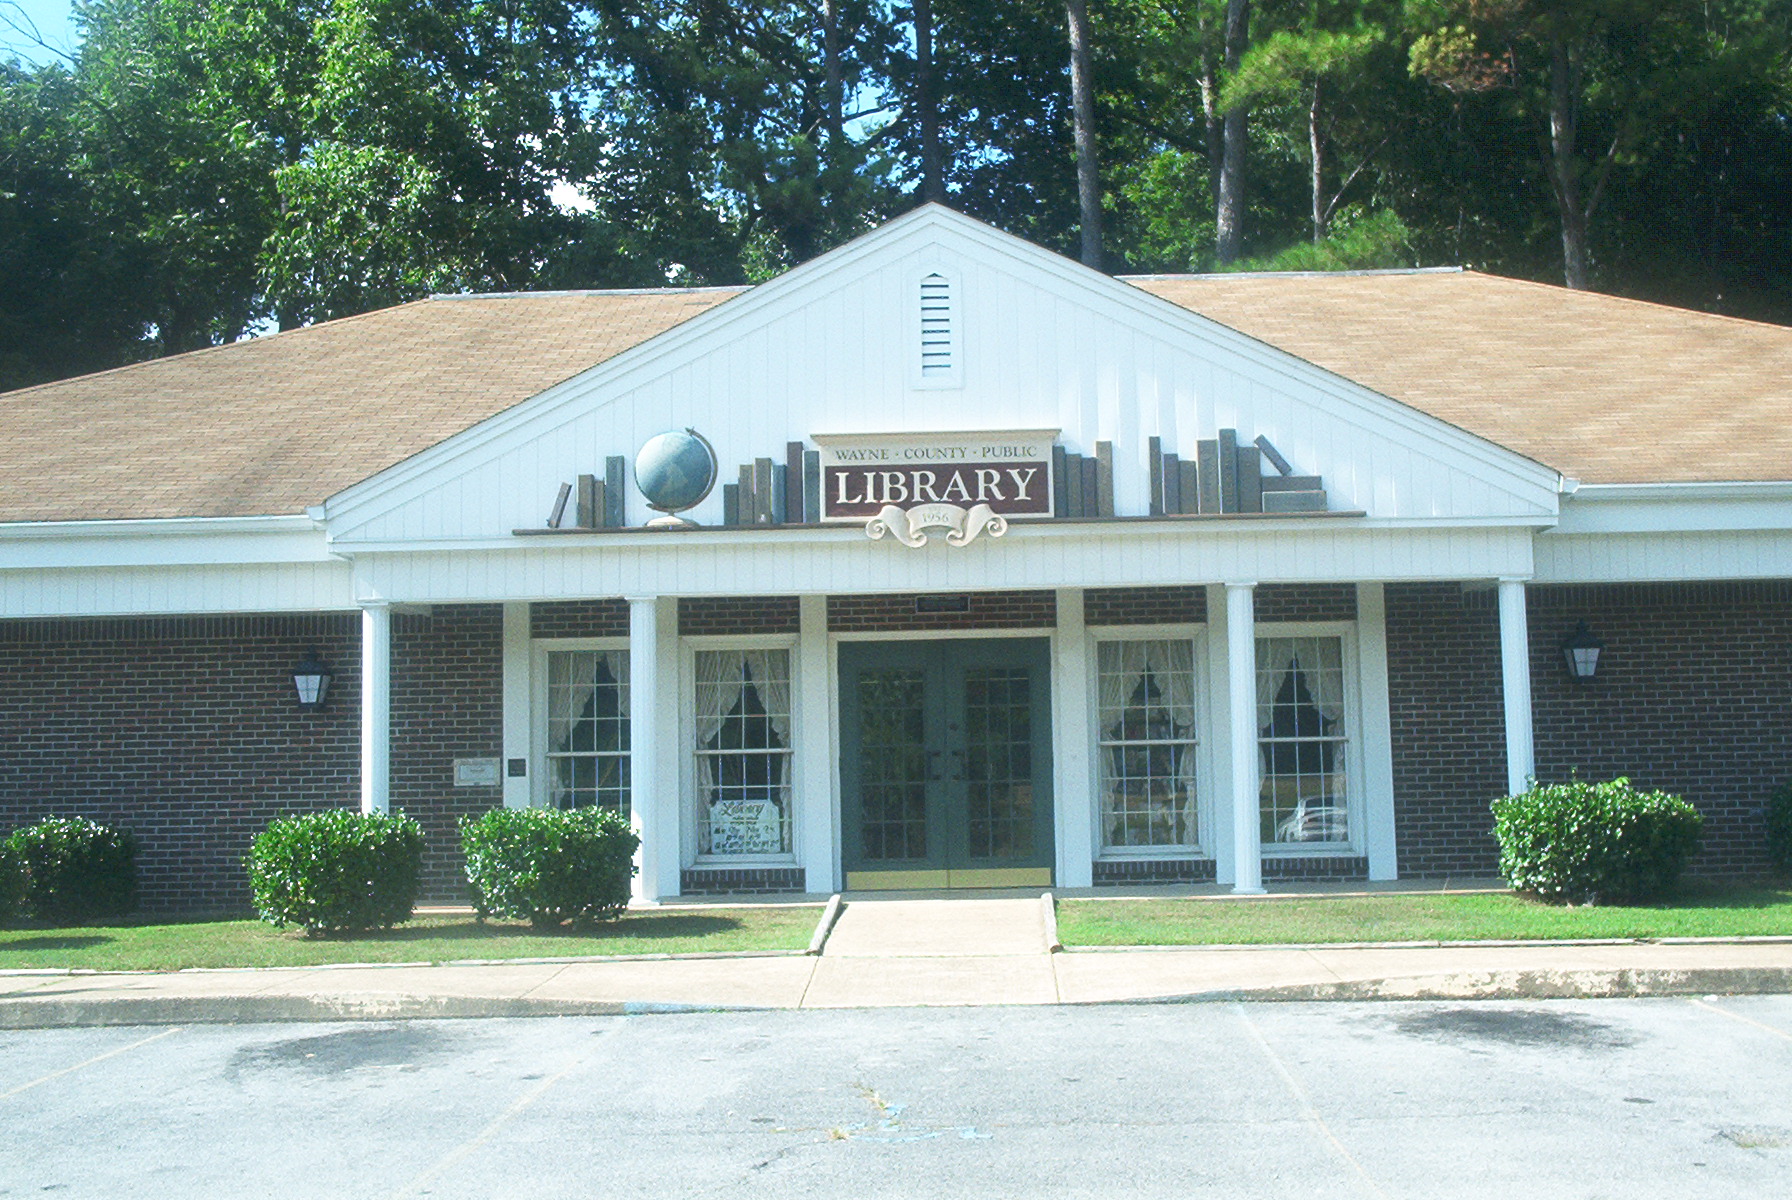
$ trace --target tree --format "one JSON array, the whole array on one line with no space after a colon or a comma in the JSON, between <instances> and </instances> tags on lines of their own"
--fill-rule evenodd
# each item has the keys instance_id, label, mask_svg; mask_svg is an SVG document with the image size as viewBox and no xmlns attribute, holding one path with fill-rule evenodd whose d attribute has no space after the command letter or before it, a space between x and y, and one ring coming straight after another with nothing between
<instances>
[{"instance_id":1,"label":"tree","mask_svg":"<svg viewBox=\"0 0 1792 1200\"><path fill-rule=\"evenodd\" d=\"M1080 219L1082 263L1099 271L1102 265L1101 191L1097 153L1093 91L1094 87L1086 0L1067 0L1066 4L1070 49L1070 66Z\"/></svg>"}]
</instances>

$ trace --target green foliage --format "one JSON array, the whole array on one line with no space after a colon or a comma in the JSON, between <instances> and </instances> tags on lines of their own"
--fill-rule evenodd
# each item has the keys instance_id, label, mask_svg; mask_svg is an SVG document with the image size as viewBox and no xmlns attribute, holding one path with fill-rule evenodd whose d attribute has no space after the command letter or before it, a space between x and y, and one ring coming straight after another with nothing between
<instances>
[{"instance_id":1,"label":"green foliage","mask_svg":"<svg viewBox=\"0 0 1792 1200\"><path fill-rule=\"evenodd\" d=\"M1413 267L1415 256L1413 233L1392 210L1383 210L1358 217L1353 212L1341 215L1324 241L1318 242L1298 242L1273 255L1243 260L1223 269L1230 271L1336 271Z\"/></svg>"},{"instance_id":2,"label":"green foliage","mask_svg":"<svg viewBox=\"0 0 1792 1200\"><path fill-rule=\"evenodd\" d=\"M1703 818L1690 802L1663 792L1638 792L1625 777L1602 783L1534 784L1529 790L1493 802L1501 874L1515 890L1553 901L1595 903L1646 899L1672 890L1697 846Z\"/></svg>"},{"instance_id":3,"label":"green foliage","mask_svg":"<svg viewBox=\"0 0 1792 1200\"><path fill-rule=\"evenodd\" d=\"M1783 873L1792 874L1792 782L1788 782L1771 794L1765 806L1765 841L1769 859L1775 869Z\"/></svg>"},{"instance_id":4,"label":"green foliage","mask_svg":"<svg viewBox=\"0 0 1792 1200\"><path fill-rule=\"evenodd\" d=\"M278 927L297 925L312 935L388 928L410 917L419 890L423 836L417 821L399 814L366 814L350 809L336 809L275 820L255 838L246 862L254 904L262 920Z\"/></svg>"},{"instance_id":5,"label":"green foliage","mask_svg":"<svg viewBox=\"0 0 1792 1200\"><path fill-rule=\"evenodd\" d=\"M461 821L461 836L472 899L480 914L526 919L538 927L616 918L627 908L634 869L633 856L640 841L623 817L606 809L499 809Z\"/></svg>"},{"instance_id":6,"label":"green foliage","mask_svg":"<svg viewBox=\"0 0 1792 1200\"><path fill-rule=\"evenodd\" d=\"M12 833L7 840L8 849L21 860L28 878L26 909L32 917L65 925L97 917L126 914L135 908L137 883L135 862L136 842L131 831L111 828L84 818L51 818Z\"/></svg>"},{"instance_id":7,"label":"green foliage","mask_svg":"<svg viewBox=\"0 0 1792 1200\"><path fill-rule=\"evenodd\" d=\"M0 926L7 924L23 913L28 894L29 878L23 857L11 846L10 841L0 840Z\"/></svg>"}]
</instances>

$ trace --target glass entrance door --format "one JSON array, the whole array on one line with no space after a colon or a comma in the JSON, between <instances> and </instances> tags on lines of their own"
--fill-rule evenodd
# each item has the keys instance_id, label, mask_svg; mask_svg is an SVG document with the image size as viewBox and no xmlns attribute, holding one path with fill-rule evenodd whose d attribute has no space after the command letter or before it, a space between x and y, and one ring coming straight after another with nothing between
<instances>
[{"instance_id":1,"label":"glass entrance door","mask_svg":"<svg viewBox=\"0 0 1792 1200\"><path fill-rule=\"evenodd\" d=\"M841 771L843 790L843 857L848 889L1050 886L1053 862L1050 739L1049 648L1045 638L846 643L840 647Z\"/></svg>"}]
</instances>

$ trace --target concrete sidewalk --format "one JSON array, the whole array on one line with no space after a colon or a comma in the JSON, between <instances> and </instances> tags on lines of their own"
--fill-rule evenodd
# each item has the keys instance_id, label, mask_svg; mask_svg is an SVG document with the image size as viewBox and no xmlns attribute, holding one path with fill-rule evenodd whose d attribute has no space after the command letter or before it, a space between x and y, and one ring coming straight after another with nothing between
<instances>
[{"instance_id":1,"label":"concrete sidewalk","mask_svg":"<svg viewBox=\"0 0 1792 1200\"><path fill-rule=\"evenodd\" d=\"M1047 905L1034 898L858 899L847 903L822 953L418 966L355 966L103 974L53 971L0 973L0 1028L239 1021L622 1014L697 1008L818 1008L1316 999L1517 999L1792 992L1792 939L1371 946L1249 947L1050 951Z\"/></svg>"}]
</instances>

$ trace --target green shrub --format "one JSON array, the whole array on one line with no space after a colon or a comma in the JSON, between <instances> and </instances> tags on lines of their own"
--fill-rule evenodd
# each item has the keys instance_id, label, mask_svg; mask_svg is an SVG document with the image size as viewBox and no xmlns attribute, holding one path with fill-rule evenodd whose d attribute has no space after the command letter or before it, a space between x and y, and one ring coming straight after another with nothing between
<instances>
[{"instance_id":1,"label":"green shrub","mask_svg":"<svg viewBox=\"0 0 1792 1200\"><path fill-rule=\"evenodd\" d=\"M22 856L14 850L8 840L0 840L0 925L4 925L14 920L23 913L27 898L29 879Z\"/></svg>"},{"instance_id":2,"label":"green shrub","mask_svg":"<svg viewBox=\"0 0 1792 1200\"><path fill-rule=\"evenodd\" d=\"M1788 782L1775 791L1769 798L1765 809L1766 845L1770 861L1777 870L1783 873L1792 874L1792 782Z\"/></svg>"},{"instance_id":3,"label":"green shrub","mask_svg":"<svg viewBox=\"0 0 1792 1200\"><path fill-rule=\"evenodd\" d=\"M528 920L538 927L619 917L628 904L638 838L623 817L604 809L499 809L461 821L461 836L472 900L482 917L492 915Z\"/></svg>"},{"instance_id":4,"label":"green shrub","mask_svg":"<svg viewBox=\"0 0 1792 1200\"><path fill-rule=\"evenodd\" d=\"M1528 791L1494 801L1495 834L1500 846L1500 872L1514 889L1554 901L1595 903L1643 899L1664 893L1674 887L1697 845L1703 818L1689 802L1664 792L1637 792L1624 777L1604 783L1535 784Z\"/></svg>"},{"instance_id":5,"label":"green shrub","mask_svg":"<svg viewBox=\"0 0 1792 1200\"><path fill-rule=\"evenodd\" d=\"M262 919L278 927L298 925L311 935L388 928L410 917L419 889L424 836L416 821L400 814L366 814L350 809L337 809L275 820L255 838L246 862L255 906Z\"/></svg>"},{"instance_id":6,"label":"green shrub","mask_svg":"<svg viewBox=\"0 0 1792 1200\"><path fill-rule=\"evenodd\" d=\"M85 818L51 818L12 833L7 840L10 850L22 861L28 880L25 906L30 915L57 924L75 923L93 918L120 915L134 910L136 902L135 838L131 832L102 825Z\"/></svg>"}]
</instances>

